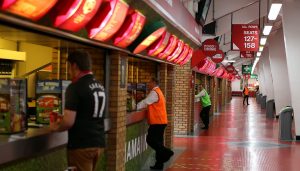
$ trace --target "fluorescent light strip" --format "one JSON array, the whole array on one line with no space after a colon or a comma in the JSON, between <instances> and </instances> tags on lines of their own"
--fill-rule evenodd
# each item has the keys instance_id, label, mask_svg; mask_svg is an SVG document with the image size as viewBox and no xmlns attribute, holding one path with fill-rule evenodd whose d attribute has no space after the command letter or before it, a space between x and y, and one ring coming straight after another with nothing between
<instances>
[{"instance_id":1,"label":"fluorescent light strip","mask_svg":"<svg viewBox=\"0 0 300 171\"><path fill-rule=\"evenodd\" d=\"M253 65L252 69L251 74L252 75L257 64L259 60L259 58L256 58Z\"/></svg>"},{"instance_id":2,"label":"fluorescent light strip","mask_svg":"<svg viewBox=\"0 0 300 171\"><path fill-rule=\"evenodd\" d=\"M262 52L264 48L264 46L260 46L259 49L260 52Z\"/></svg>"},{"instance_id":3,"label":"fluorescent light strip","mask_svg":"<svg viewBox=\"0 0 300 171\"><path fill-rule=\"evenodd\" d=\"M265 35L269 35L272 29L272 26L268 25L265 25L263 31L264 36Z\"/></svg>"},{"instance_id":4,"label":"fluorescent light strip","mask_svg":"<svg viewBox=\"0 0 300 171\"><path fill-rule=\"evenodd\" d=\"M261 56L261 52L257 52L258 53L256 54L259 58Z\"/></svg>"},{"instance_id":5,"label":"fluorescent light strip","mask_svg":"<svg viewBox=\"0 0 300 171\"><path fill-rule=\"evenodd\" d=\"M260 41L260 45L265 45L267 40L267 38L266 37L262 37Z\"/></svg>"},{"instance_id":6,"label":"fluorescent light strip","mask_svg":"<svg viewBox=\"0 0 300 171\"><path fill-rule=\"evenodd\" d=\"M282 6L282 4L280 3L273 3L271 6L268 16L268 19L271 20L276 20L277 17L279 13Z\"/></svg>"}]
</instances>

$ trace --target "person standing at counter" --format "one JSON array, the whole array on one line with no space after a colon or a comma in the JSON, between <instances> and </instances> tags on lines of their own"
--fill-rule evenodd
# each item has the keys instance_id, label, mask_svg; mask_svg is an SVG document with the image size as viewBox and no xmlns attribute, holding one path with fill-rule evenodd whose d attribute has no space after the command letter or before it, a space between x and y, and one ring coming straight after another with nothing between
<instances>
[{"instance_id":1,"label":"person standing at counter","mask_svg":"<svg viewBox=\"0 0 300 171\"><path fill-rule=\"evenodd\" d=\"M143 100L137 104L137 109L139 110L147 107L148 111L147 118L149 126L150 125L148 129L148 133L146 139L148 145L155 150L156 154L155 153L156 161L155 165L150 167L150 169L162 170L164 165L164 162L168 161L174 154L174 152L170 149L165 147L164 144L164 131L167 125L168 121L167 119L166 104L165 98L161 90L158 86L158 80L155 78L151 78L148 83L147 86L148 86L148 90L151 90L147 97Z\"/></svg>"},{"instance_id":2,"label":"person standing at counter","mask_svg":"<svg viewBox=\"0 0 300 171\"><path fill-rule=\"evenodd\" d=\"M53 131L63 131L68 130L68 143L67 147L68 163L69 166L75 166L78 171L94 171L98 158L103 151L105 146L104 129L104 120L103 115L105 103L105 98L104 87L95 79L91 70L91 59L88 53L80 50L75 51L70 53L67 60L69 73L72 79L72 83L68 87L66 91L65 107L63 119L59 122L50 123L50 129Z\"/></svg>"},{"instance_id":3,"label":"person standing at counter","mask_svg":"<svg viewBox=\"0 0 300 171\"><path fill-rule=\"evenodd\" d=\"M195 98L200 98L201 103L202 107L202 109L200 113L200 116L202 120L204 125L206 126L202 127L202 129L208 129L209 125L209 114L211 106L211 102L210 97L207 92L204 88L202 84L199 85L199 91L200 91L196 96L195 94Z\"/></svg>"}]
</instances>

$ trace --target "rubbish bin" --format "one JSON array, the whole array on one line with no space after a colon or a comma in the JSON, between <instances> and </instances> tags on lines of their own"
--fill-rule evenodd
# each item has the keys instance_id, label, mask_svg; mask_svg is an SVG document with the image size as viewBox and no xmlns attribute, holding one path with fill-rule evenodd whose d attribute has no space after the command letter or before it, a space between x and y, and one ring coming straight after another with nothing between
<instances>
[{"instance_id":1,"label":"rubbish bin","mask_svg":"<svg viewBox=\"0 0 300 171\"><path fill-rule=\"evenodd\" d=\"M267 118L274 118L274 109L275 103L274 99L270 99L272 100L268 100L266 106L266 114Z\"/></svg>"},{"instance_id":2,"label":"rubbish bin","mask_svg":"<svg viewBox=\"0 0 300 171\"><path fill-rule=\"evenodd\" d=\"M262 104L261 103L262 94L259 94L258 99L258 104Z\"/></svg>"},{"instance_id":3,"label":"rubbish bin","mask_svg":"<svg viewBox=\"0 0 300 171\"><path fill-rule=\"evenodd\" d=\"M292 120L293 108L291 106L287 106L281 110L279 114L279 136L280 140L290 140L294 139L292 137L291 126L292 128Z\"/></svg>"},{"instance_id":4,"label":"rubbish bin","mask_svg":"<svg viewBox=\"0 0 300 171\"><path fill-rule=\"evenodd\" d=\"M264 109L266 108L266 100L267 96L262 96L261 99L261 108Z\"/></svg>"}]
</instances>

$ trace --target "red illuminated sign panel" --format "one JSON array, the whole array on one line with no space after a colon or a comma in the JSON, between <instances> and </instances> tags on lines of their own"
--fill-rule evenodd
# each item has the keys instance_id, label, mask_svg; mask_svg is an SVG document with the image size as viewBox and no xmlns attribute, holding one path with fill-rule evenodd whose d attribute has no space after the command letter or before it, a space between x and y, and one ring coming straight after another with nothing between
<instances>
[{"instance_id":1,"label":"red illuminated sign panel","mask_svg":"<svg viewBox=\"0 0 300 171\"><path fill-rule=\"evenodd\" d=\"M165 49L167 45L170 38L170 33L166 32L161 36L161 38L159 39L151 45L148 49L148 55L151 56L156 56Z\"/></svg>"},{"instance_id":2,"label":"red illuminated sign panel","mask_svg":"<svg viewBox=\"0 0 300 171\"><path fill-rule=\"evenodd\" d=\"M243 58L254 58L254 53L256 52L252 51L241 51L240 53L240 57Z\"/></svg>"},{"instance_id":3,"label":"red illuminated sign panel","mask_svg":"<svg viewBox=\"0 0 300 171\"><path fill-rule=\"evenodd\" d=\"M183 61L188 54L189 50L190 49L188 44L185 44L185 45L182 52L180 52L182 53L178 56L179 57L174 60L175 63L179 63Z\"/></svg>"},{"instance_id":4,"label":"red illuminated sign panel","mask_svg":"<svg viewBox=\"0 0 300 171\"><path fill-rule=\"evenodd\" d=\"M161 27L163 28L160 28L151 34L145 39L134 49L133 53L136 54L141 52L151 45L153 43L163 35L166 31L166 27Z\"/></svg>"},{"instance_id":5,"label":"red illuminated sign panel","mask_svg":"<svg viewBox=\"0 0 300 171\"><path fill-rule=\"evenodd\" d=\"M226 69L229 73L233 73L235 70L234 66L232 65L230 65L226 67Z\"/></svg>"},{"instance_id":6,"label":"red illuminated sign panel","mask_svg":"<svg viewBox=\"0 0 300 171\"><path fill-rule=\"evenodd\" d=\"M56 3L59 0L2 0L1 3L1 9L5 10L18 15L28 18L35 21L39 19L45 15Z\"/></svg>"},{"instance_id":7,"label":"red illuminated sign panel","mask_svg":"<svg viewBox=\"0 0 300 171\"><path fill-rule=\"evenodd\" d=\"M100 8L96 14L93 18L87 25L86 27L88 32L88 36L89 38L101 41L106 41L110 39L120 28L124 21L129 7L126 3L121 0L113 0L109 1L104 1Z\"/></svg>"},{"instance_id":8,"label":"red illuminated sign panel","mask_svg":"<svg viewBox=\"0 0 300 171\"><path fill-rule=\"evenodd\" d=\"M180 64L181 66L185 64L192 58L193 54L193 50L191 47L190 49L187 56L186 57Z\"/></svg>"},{"instance_id":9,"label":"red illuminated sign panel","mask_svg":"<svg viewBox=\"0 0 300 171\"><path fill-rule=\"evenodd\" d=\"M259 26L254 24L233 24L232 27L232 50L249 51L258 51L259 47L259 35L260 33Z\"/></svg>"},{"instance_id":10,"label":"red illuminated sign panel","mask_svg":"<svg viewBox=\"0 0 300 171\"><path fill-rule=\"evenodd\" d=\"M224 60L225 56L225 55L222 50L217 50L215 54L212 56L211 57L212 61L216 63L220 63Z\"/></svg>"},{"instance_id":11,"label":"red illuminated sign panel","mask_svg":"<svg viewBox=\"0 0 300 171\"><path fill-rule=\"evenodd\" d=\"M146 17L138 11L130 9L132 10L129 10L128 14L122 26L118 32L116 34L114 40L114 45L119 46L117 47L125 48L131 44L140 34L144 26L146 19Z\"/></svg>"},{"instance_id":12,"label":"red illuminated sign panel","mask_svg":"<svg viewBox=\"0 0 300 171\"><path fill-rule=\"evenodd\" d=\"M201 48L206 56L209 57L211 57L216 54L219 49L219 46L218 42L213 39L208 39L204 41L201 47Z\"/></svg>"},{"instance_id":13,"label":"red illuminated sign panel","mask_svg":"<svg viewBox=\"0 0 300 171\"><path fill-rule=\"evenodd\" d=\"M158 58L163 59L164 59L170 55L171 55L171 54L175 49L177 46L177 44L179 40L176 36L172 35L170 38L170 39L167 46L158 56Z\"/></svg>"},{"instance_id":14,"label":"red illuminated sign panel","mask_svg":"<svg viewBox=\"0 0 300 171\"><path fill-rule=\"evenodd\" d=\"M102 0L70 0L66 1L59 1L52 12L51 13L51 17L53 21L54 26L62 29L71 31L76 32L78 31L86 25L88 21L90 21L94 15L95 15L101 4Z\"/></svg>"},{"instance_id":15,"label":"red illuminated sign panel","mask_svg":"<svg viewBox=\"0 0 300 171\"><path fill-rule=\"evenodd\" d=\"M184 44L182 40L179 40L178 45L177 43L177 47L173 53L169 56L167 58L168 61L172 61L178 57L182 51L184 46Z\"/></svg>"}]
</instances>

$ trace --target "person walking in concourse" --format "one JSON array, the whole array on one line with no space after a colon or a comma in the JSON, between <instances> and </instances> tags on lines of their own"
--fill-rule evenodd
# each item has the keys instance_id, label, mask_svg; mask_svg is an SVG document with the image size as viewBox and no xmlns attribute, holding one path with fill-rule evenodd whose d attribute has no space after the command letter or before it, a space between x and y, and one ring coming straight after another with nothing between
<instances>
[{"instance_id":1,"label":"person walking in concourse","mask_svg":"<svg viewBox=\"0 0 300 171\"><path fill-rule=\"evenodd\" d=\"M243 101L243 105L245 105L245 99L247 103L248 106L249 104L248 100L249 96L249 90L246 84L243 90L243 97L244 95Z\"/></svg>"},{"instance_id":2,"label":"person walking in concourse","mask_svg":"<svg viewBox=\"0 0 300 171\"><path fill-rule=\"evenodd\" d=\"M96 165L98 158L103 152L105 144L104 127L104 119L103 115L105 104L105 97L104 88L94 77L91 71L91 59L88 53L80 50L75 51L70 53L67 60L69 72L73 82L67 87L66 93L64 115L62 121L50 122L50 129L53 131L63 131L68 130L68 143L67 148L68 166L75 166L78 171L93 171L96 169Z\"/></svg>"},{"instance_id":3,"label":"person walking in concourse","mask_svg":"<svg viewBox=\"0 0 300 171\"><path fill-rule=\"evenodd\" d=\"M151 148L155 150L155 156L156 160L155 165L150 167L150 169L159 170L163 170L164 164L166 162L174 155L174 152L170 149L165 147L164 144L164 131L167 125L168 121L167 119L166 104L165 98L161 90L158 86L158 80L155 78L151 78L148 83L147 86L148 86L148 90L151 90L147 97L143 100L137 104L137 109L139 110L147 107L148 111L147 118L149 126L148 131L148 133L146 139L147 143Z\"/></svg>"},{"instance_id":4,"label":"person walking in concourse","mask_svg":"<svg viewBox=\"0 0 300 171\"><path fill-rule=\"evenodd\" d=\"M202 84L199 85L199 91L200 91L196 96L195 94L195 98L200 98L201 103L202 107L202 109L200 113L200 116L202 120L204 125L206 126L202 127L202 129L208 129L209 125L209 114L211 106L211 102L210 97L207 92L204 88Z\"/></svg>"}]
</instances>

